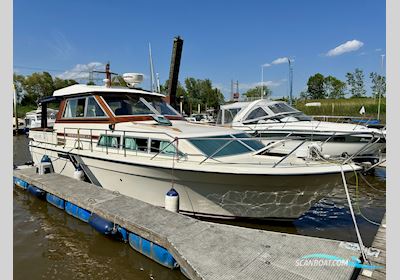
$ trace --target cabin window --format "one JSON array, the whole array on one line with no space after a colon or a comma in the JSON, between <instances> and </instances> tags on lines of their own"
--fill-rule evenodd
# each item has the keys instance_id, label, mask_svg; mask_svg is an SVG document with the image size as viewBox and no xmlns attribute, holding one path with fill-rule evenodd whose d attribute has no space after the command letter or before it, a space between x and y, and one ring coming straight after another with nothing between
<instances>
[{"instance_id":1,"label":"cabin window","mask_svg":"<svg viewBox=\"0 0 400 280\"><path fill-rule=\"evenodd\" d=\"M249 134L245 133L242 133L238 134L234 134L233 137L241 139L238 141L240 141L252 148L252 149L256 151L261 149L265 147L265 146L262 142L251 137Z\"/></svg>"},{"instance_id":2,"label":"cabin window","mask_svg":"<svg viewBox=\"0 0 400 280\"><path fill-rule=\"evenodd\" d=\"M179 115L179 113L171 106L165 102L160 98L155 98L145 97L145 100L149 102L161 115Z\"/></svg>"},{"instance_id":3,"label":"cabin window","mask_svg":"<svg viewBox=\"0 0 400 280\"><path fill-rule=\"evenodd\" d=\"M233 108L231 109L227 109L223 111L224 113L224 124L228 124L233 122L233 120L237 114L241 109L242 108Z\"/></svg>"},{"instance_id":4,"label":"cabin window","mask_svg":"<svg viewBox=\"0 0 400 280\"><path fill-rule=\"evenodd\" d=\"M146 138L141 138L125 137L124 141L124 145L125 149L138 151L142 151L147 152L148 150L148 139Z\"/></svg>"},{"instance_id":5,"label":"cabin window","mask_svg":"<svg viewBox=\"0 0 400 280\"><path fill-rule=\"evenodd\" d=\"M71 99L67 101L67 105L63 116L65 118L80 118L84 117L85 104L86 98L79 98L74 99Z\"/></svg>"},{"instance_id":6,"label":"cabin window","mask_svg":"<svg viewBox=\"0 0 400 280\"><path fill-rule=\"evenodd\" d=\"M89 117L87 118L94 117L104 117L106 116L104 112L100 106L97 102L94 97L88 97L87 101L86 112L85 117Z\"/></svg>"},{"instance_id":7,"label":"cabin window","mask_svg":"<svg viewBox=\"0 0 400 280\"><path fill-rule=\"evenodd\" d=\"M170 155L175 155L177 151L173 143L171 145L169 141L157 140L153 140L155 139L151 140L151 144L150 149L151 147L151 152L156 153L161 152L161 154Z\"/></svg>"},{"instance_id":8,"label":"cabin window","mask_svg":"<svg viewBox=\"0 0 400 280\"><path fill-rule=\"evenodd\" d=\"M119 148L120 138L119 136L103 135L101 135L98 142L98 146L108 147L115 148Z\"/></svg>"},{"instance_id":9,"label":"cabin window","mask_svg":"<svg viewBox=\"0 0 400 280\"><path fill-rule=\"evenodd\" d=\"M197 148L207 156L219 157L236 155L250 152L255 150L249 144L246 139L246 145L237 140L235 140L234 136L230 135L223 135L221 136L212 136L205 139L199 138L193 139L189 139L189 143L190 142ZM257 141L255 140L248 140L251 141ZM260 143L263 147L265 146ZM230 138L232 138L232 142Z\"/></svg>"},{"instance_id":10,"label":"cabin window","mask_svg":"<svg viewBox=\"0 0 400 280\"><path fill-rule=\"evenodd\" d=\"M259 107L255 109L248 115L249 116L245 119L247 120L251 120L261 118L269 115L267 113L265 110L260 107Z\"/></svg>"},{"instance_id":11,"label":"cabin window","mask_svg":"<svg viewBox=\"0 0 400 280\"><path fill-rule=\"evenodd\" d=\"M104 99L110 108L116 116L133 115L147 115L154 114L139 98L138 96L103 96Z\"/></svg>"},{"instance_id":12,"label":"cabin window","mask_svg":"<svg viewBox=\"0 0 400 280\"><path fill-rule=\"evenodd\" d=\"M275 104L267 106L276 114L290 112L297 112L297 110L288 105L284 103L277 103Z\"/></svg>"},{"instance_id":13,"label":"cabin window","mask_svg":"<svg viewBox=\"0 0 400 280\"><path fill-rule=\"evenodd\" d=\"M102 117L106 117L106 115L100 106L97 102L94 97L90 96L91 97L76 98L67 100L67 104L62 118L87 118Z\"/></svg>"}]
</instances>

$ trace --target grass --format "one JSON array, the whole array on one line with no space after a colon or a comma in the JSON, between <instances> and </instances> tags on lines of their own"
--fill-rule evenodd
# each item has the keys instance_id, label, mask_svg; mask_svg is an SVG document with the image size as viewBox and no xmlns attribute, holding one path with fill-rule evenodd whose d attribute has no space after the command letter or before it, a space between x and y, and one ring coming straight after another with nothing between
<instances>
[{"instance_id":1,"label":"grass","mask_svg":"<svg viewBox=\"0 0 400 280\"><path fill-rule=\"evenodd\" d=\"M373 98L353 98L351 99L326 99L316 100L298 101L294 104L297 109L303 112L308 115L318 115L341 116L349 116L360 117L362 116L359 112L362 106L364 106L366 112L364 117L376 119L377 118L378 104L378 100ZM382 98L381 101L380 113L380 117L381 121L385 123L386 117L386 98ZM320 107L308 107L304 105L311 102L318 102L322 103Z\"/></svg>"},{"instance_id":2,"label":"grass","mask_svg":"<svg viewBox=\"0 0 400 280\"><path fill-rule=\"evenodd\" d=\"M38 107L37 106L31 105L24 106L18 105L17 108L17 114L19 118L24 118L26 113L30 111L34 110Z\"/></svg>"}]
</instances>

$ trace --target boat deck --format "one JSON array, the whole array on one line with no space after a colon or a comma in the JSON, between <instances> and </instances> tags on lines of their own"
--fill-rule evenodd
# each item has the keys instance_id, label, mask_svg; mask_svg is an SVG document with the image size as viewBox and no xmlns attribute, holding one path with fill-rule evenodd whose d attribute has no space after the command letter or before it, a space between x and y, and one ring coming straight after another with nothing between
<instances>
[{"instance_id":1,"label":"boat deck","mask_svg":"<svg viewBox=\"0 0 400 280\"><path fill-rule=\"evenodd\" d=\"M375 257L369 257L370 262L371 260L371 265L382 266L384 267L382 268L371 271L369 270L363 270L357 280L375 280L386 279L386 214L385 214L373 242L372 247L380 250L379 256Z\"/></svg>"},{"instance_id":2,"label":"boat deck","mask_svg":"<svg viewBox=\"0 0 400 280\"><path fill-rule=\"evenodd\" d=\"M355 276L353 267L347 266L306 266L298 265L298 261L305 255L314 254L326 254L338 256L349 261L355 251L344 248L339 241L252 229L201 221L151 205L147 203L68 177L57 174L37 175L34 168L28 168L14 171L14 176L63 199L99 215L117 224L138 235L162 246L170 252L190 279L319 279L323 280L332 279L349 279ZM382 242L378 237L377 242Z\"/></svg>"}]
</instances>

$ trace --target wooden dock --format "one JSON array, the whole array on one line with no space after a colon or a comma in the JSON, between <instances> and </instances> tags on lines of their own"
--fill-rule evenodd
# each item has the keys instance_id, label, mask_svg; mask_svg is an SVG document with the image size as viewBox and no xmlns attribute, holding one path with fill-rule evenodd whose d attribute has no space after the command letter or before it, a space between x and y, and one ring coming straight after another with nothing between
<instances>
[{"instance_id":1,"label":"wooden dock","mask_svg":"<svg viewBox=\"0 0 400 280\"><path fill-rule=\"evenodd\" d=\"M380 226L374 239L372 247L381 251L377 257L369 257L371 265L382 266L384 267L379 269L373 270L364 270L359 274L358 280L377 280L386 279L386 213L383 218Z\"/></svg>"},{"instance_id":2,"label":"wooden dock","mask_svg":"<svg viewBox=\"0 0 400 280\"><path fill-rule=\"evenodd\" d=\"M99 187L94 185L57 174L38 175L33 168L19 170L14 170L14 176L28 183L101 216L123 227L129 231L149 240L167 249L173 256L190 279L297 279L301 280L310 279L326 280L331 279L350 279L355 276L353 267L347 266L306 266L297 264L303 256L313 254L326 254L338 256L349 261L355 251L343 248L339 241L252 229L201 221L151 205L147 203Z\"/></svg>"}]
</instances>

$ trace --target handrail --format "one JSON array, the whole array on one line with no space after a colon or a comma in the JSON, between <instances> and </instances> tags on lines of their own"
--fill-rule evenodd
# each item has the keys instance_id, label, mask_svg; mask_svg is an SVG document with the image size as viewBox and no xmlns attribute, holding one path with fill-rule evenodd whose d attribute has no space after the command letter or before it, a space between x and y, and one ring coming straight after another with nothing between
<instances>
[{"instance_id":1,"label":"handrail","mask_svg":"<svg viewBox=\"0 0 400 280\"><path fill-rule=\"evenodd\" d=\"M381 138L382 137L378 137L376 141L372 142L372 140L375 138L371 138L370 141L359 150L351 156L345 160L344 160L342 164L345 164L350 160L354 158L360 154L362 152L368 147L371 145L376 144Z\"/></svg>"},{"instance_id":2,"label":"handrail","mask_svg":"<svg viewBox=\"0 0 400 280\"><path fill-rule=\"evenodd\" d=\"M307 141L305 140L303 141L299 144L290 152L284 157L282 158L276 163L272 166L274 168L286 159L295 151Z\"/></svg>"},{"instance_id":3,"label":"handrail","mask_svg":"<svg viewBox=\"0 0 400 280\"><path fill-rule=\"evenodd\" d=\"M208 156L202 161L198 164L201 164L210 158L213 158L214 154L215 155L227 146L233 141L234 141L234 138L233 138L228 142L226 143L218 149L212 154Z\"/></svg>"},{"instance_id":4,"label":"handrail","mask_svg":"<svg viewBox=\"0 0 400 280\"><path fill-rule=\"evenodd\" d=\"M261 137L257 138L247 137L239 137L235 134L233 134L229 137L216 138L212 136L208 137L175 137L166 132L142 131L115 130L111 131L106 128L90 128L64 127L64 149L66 146L66 138L68 130L78 130L78 140L79 148L82 144L82 149L86 149L84 143L90 142L90 151L93 152L93 131L100 131L104 133L106 137L110 135L118 135L124 139L128 133L136 134L155 135L163 135L173 139L163 149L159 150L156 154L151 156L152 160L163 152L167 148L179 139L184 140L206 141L210 140L215 141L228 141L209 156L204 153L196 154L190 154L186 153L186 155L200 156L205 157L200 163L201 164L209 159L214 157L219 152L225 148L234 141L238 141L249 149L249 154L253 149L248 147L247 141L271 140L271 137ZM286 155L272 166L275 167L282 163L285 160L307 141L311 141L305 137L301 137L298 139L303 141L293 149ZM345 164L359 154L371 144L375 137L371 137L371 140L361 149L355 154L344 161ZM371 135L371 132L341 132L339 135L343 136L348 135ZM123 152L125 158L127 155L127 150L123 142L122 146L117 147L118 151L116 153L121 155L121 147L124 151ZM295 134L293 130L278 142L282 143L289 140L291 135ZM259 154L261 152L272 148L276 143L273 145L268 145L264 148L260 149L252 154ZM331 140L339 132L334 132L324 141L322 145ZM81 136L83 130L89 131L90 136L90 140L83 134L83 139ZM107 155L111 152L107 144L105 147L105 151ZM373 144L379 141L380 137L372 144ZM239 130L237 134L243 133ZM69 137L73 137L72 133Z\"/></svg>"},{"instance_id":5,"label":"handrail","mask_svg":"<svg viewBox=\"0 0 400 280\"><path fill-rule=\"evenodd\" d=\"M172 144L178 140L178 138L175 138L173 141L169 142L167 146L166 146L161 150L159 150L152 158L151 156L151 160L152 160L156 157L168 147Z\"/></svg>"}]
</instances>

